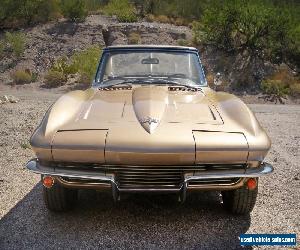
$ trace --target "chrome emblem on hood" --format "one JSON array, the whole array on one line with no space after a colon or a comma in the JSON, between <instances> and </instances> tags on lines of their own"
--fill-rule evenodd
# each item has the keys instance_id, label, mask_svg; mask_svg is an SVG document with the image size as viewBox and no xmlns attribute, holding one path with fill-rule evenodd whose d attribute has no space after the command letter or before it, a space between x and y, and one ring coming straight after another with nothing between
<instances>
[{"instance_id":1,"label":"chrome emblem on hood","mask_svg":"<svg viewBox=\"0 0 300 250\"><path fill-rule=\"evenodd\" d=\"M142 118L141 120L140 118L140 123L143 124L148 123L150 125L153 123L159 123L159 119L149 117L149 116Z\"/></svg>"},{"instance_id":2,"label":"chrome emblem on hood","mask_svg":"<svg viewBox=\"0 0 300 250\"><path fill-rule=\"evenodd\" d=\"M158 125L159 123L159 119L155 118L154 118L147 116L148 117L144 117L138 121L142 124L141 125L146 129L146 131L150 133L150 134L153 133L153 132Z\"/></svg>"}]
</instances>

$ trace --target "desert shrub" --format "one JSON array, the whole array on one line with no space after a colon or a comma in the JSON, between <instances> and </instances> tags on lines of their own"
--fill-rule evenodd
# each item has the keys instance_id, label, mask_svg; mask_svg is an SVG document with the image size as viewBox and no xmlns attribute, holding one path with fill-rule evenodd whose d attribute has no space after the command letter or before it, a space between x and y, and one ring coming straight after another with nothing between
<instances>
[{"instance_id":1,"label":"desert shrub","mask_svg":"<svg viewBox=\"0 0 300 250\"><path fill-rule=\"evenodd\" d=\"M152 14L148 14L145 16L145 20L148 22L154 22L155 20L155 16Z\"/></svg>"},{"instance_id":2,"label":"desert shrub","mask_svg":"<svg viewBox=\"0 0 300 250\"><path fill-rule=\"evenodd\" d=\"M104 8L104 13L111 16L115 15L120 22L136 22L137 20L136 10L135 9L133 5L127 0L111 0Z\"/></svg>"},{"instance_id":3,"label":"desert shrub","mask_svg":"<svg viewBox=\"0 0 300 250\"><path fill-rule=\"evenodd\" d=\"M164 15L159 15L158 16L157 15L155 19L157 22L164 23L170 23L170 20L168 16Z\"/></svg>"},{"instance_id":4,"label":"desert shrub","mask_svg":"<svg viewBox=\"0 0 300 250\"><path fill-rule=\"evenodd\" d=\"M280 80L265 80L261 82L261 87L264 93L278 97L283 97L289 94L290 92L289 86L287 84Z\"/></svg>"},{"instance_id":5,"label":"desert shrub","mask_svg":"<svg viewBox=\"0 0 300 250\"><path fill-rule=\"evenodd\" d=\"M281 67L269 77L269 79L274 80L281 81L288 85L293 84L296 79L287 67Z\"/></svg>"},{"instance_id":6,"label":"desert shrub","mask_svg":"<svg viewBox=\"0 0 300 250\"><path fill-rule=\"evenodd\" d=\"M13 32L15 33L6 32L5 35L5 37L7 41L8 42L11 49L16 57L20 57L24 52L26 43L26 38L24 34L20 32Z\"/></svg>"},{"instance_id":7,"label":"desert shrub","mask_svg":"<svg viewBox=\"0 0 300 250\"><path fill-rule=\"evenodd\" d=\"M139 33L138 33L133 32L129 34L128 39L128 43L131 44L139 44L141 41L141 37Z\"/></svg>"},{"instance_id":8,"label":"desert shrub","mask_svg":"<svg viewBox=\"0 0 300 250\"><path fill-rule=\"evenodd\" d=\"M193 39L193 43L196 45L203 44L201 43L207 42L207 38L205 38L205 34L203 30L203 24L201 22L197 21L193 21L191 24L192 28Z\"/></svg>"},{"instance_id":9,"label":"desert shrub","mask_svg":"<svg viewBox=\"0 0 300 250\"><path fill-rule=\"evenodd\" d=\"M293 75L287 67L281 67L275 72L273 74L263 81L261 86L263 90L266 94L280 96L278 97L282 97L289 94L293 96L299 96L300 92L300 81L299 77Z\"/></svg>"},{"instance_id":10,"label":"desert shrub","mask_svg":"<svg viewBox=\"0 0 300 250\"><path fill-rule=\"evenodd\" d=\"M61 72L57 71L53 71L51 70L45 75L44 79L45 79L46 86L51 88L55 87L58 87L64 85L67 80L67 79L66 75Z\"/></svg>"},{"instance_id":11,"label":"desert shrub","mask_svg":"<svg viewBox=\"0 0 300 250\"><path fill-rule=\"evenodd\" d=\"M187 25L191 22L187 19L180 17L171 17L164 15L158 15L156 16L152 14L148 14L145 16L145 20L149 22L155 22L166 23L170 23L178 26Z\"/></svg>"},{"instance_id":12,"label":"desert shrub","mask_svg":"<svg viewBox=\"0 0 300 250\"><path fill-rule=\"evenodd\" d=\"M178 39L177 42L178 45L181 46L189 46L190 44L190 42L188 40L184 39Z\"/></svg>"},{"instance_id":13,"label":"desert shrub","mask_svg":"<svg viewBox=\"0 0 300 250\"><path fill-rule=\"evenodd\" d=\"M97 0L84 0L85 4L85 7L88 12L97 13L102 10L103 5L108 1L99 0L101 1Z\"/></svg>"},{"instance_id":14,"label":"desert shrub","mask_svg":"<svg viewBox=\"0 0 300 250\"><path fill-rule=\"evenodd\" d=\"M60 4L63 16L73 21L82 21L86 18L87 14L87 12L85 6L85 1L83 0L61 0L61 2Z\"/></svg>"},{"instance_id":15,"label":"desert shrub","mask_svg":"<svg viewBox=\"0 0 300 250\"><path fill-rule=\"evenodd\" d=\"M135 4L136 8L141 16L144 16L148 14L152 14L157 16L160 15L164 15L168 17L180 17L191 20L196 18L200 18L206 5L208 1L206 0L184 0L186 1L178 0L157 1L155 0L133 0L132 2Z\"/></svg>"},{"instance_id":16,"label":"desert shrub","mask_svg":"<svg viewBox=\"0 0 300 250\"><path fill-rule=\"evenodd\" d=\"M177 19L176 17L172 23L178 26L182 26L190 24L189 23L189 21L183 18L178 17Z\"/></svg>"},{"instance_id":17,"label":"desert shrub","mask_svg":"<svg viewBox=\"0 0 300 250\"><path fill-rule=\"evenodd\" d=\"M290 93L291 95L296 97L300 97L300 83L295 83L291 85L290 86Z\"/></svg>"},{"instance_id":18,"label":"desert shrub","mask_svg":"<svg viewBox=\"0 0 300 250\"><path fill-rule=\"evenodd\" d=\"M209 86L213 88L214 86L214 75L212 73L208 73L206 76L206 79Z\"/></svg>"},{"instance_id":19,"label":"desert shrub","mask_svg":"<svg viewBox=\"0 0 300 250\"><path fill-rule=\"evenodd\" d=\"M98 63L101 53L101 48L97 46L93 46L83 51L75 53L72 57L71 60L71 67L75 68L80 75L81 75L81 79L85 79L84 83L90 83L92 80L96 71Z\"/></svg>"},{"instance_id":20,"label":"desert shrub","mask_svg":"<svg viewBox=\"0 0 300 250\"><path fill-rule=\"evenodd\" d=\"M260 0L240 1L230 0L226 1L216 0L208 4L200 23L193 27L194 36L196 41L212 44L221 49L228 51L239 51L247 50L253 54L266 57L268 59L275 60L280 63L282 60L295 54L295 49L299 43L300 35L300 30L295 29L298 25L299 15L291 11L290 5L282 3L275 4L271 1ZM300 11L299 6L295 5L294 8Z\"/></svg>"},{"instance_id":21,"label":"desert shrub","mask_svg":"<svg viewBox=\"0 0 300 250\"><path fill-rule=\"evenodd\" d=\"M96 71L96 70L101 53L101 48L97 46L93 46L82 51L76 53L69 59L66 57L59 58L52 66L49 72L50 74L49 79L51 82L52 78L56 81L55 77L67 80L66 79L69 74L73 74L78 73L80 74L80 80L84 83L90 83L92 80ZM50 82L49 85L54 86L59 86L54 83ZM60 73L60 75L57 74Z\"/></svg>"},{"instance_id":22,"label":"desert shrub","mask_svg":"<svg viewBox=\"0 0 300 250\"><path fill-rule=\"evenodd\" d=\"M18 70L13 73L12 72L12 77L15 84L27 84L34 81L34 79L31 73L29 72L31 71L25 70Z\"/></svg>"},{"instance_id":23,"label":"desert shrub","mask_svg":"<svg viewBox=\"0 0 300 250\"><path fill-rule=\"evenodd\" d=\"M0 40L0 58L4 55L5 43L5 42Z\"/></svg>"},{"instance_id":24,"label":"desert shrub","mask_svg":"<svg viewBox=\"0 0 300 250\"><path fill-rule=\"evenodd\" d=\"M68 58L64 56L55 61L51 68L51 71L54 71L63 73L65 75L72 74L76 74L74 73L78 72L78 65L73 64L68 62Z\"/></svg>"},{"instance_id":25,"label":"desert shrub","mask_svg":"<svg viewBox=\"0 0 300 250\"><path fill-rule=\"evenodd\" d=\"M20 26L24 26L40 22L45 22L53 18L58 16L59 12L58 0L21 0L23 1L17 0L7 0L1 1L0 16L0 27L9 28L19 28Z\"/></svg>"}]
</instances>

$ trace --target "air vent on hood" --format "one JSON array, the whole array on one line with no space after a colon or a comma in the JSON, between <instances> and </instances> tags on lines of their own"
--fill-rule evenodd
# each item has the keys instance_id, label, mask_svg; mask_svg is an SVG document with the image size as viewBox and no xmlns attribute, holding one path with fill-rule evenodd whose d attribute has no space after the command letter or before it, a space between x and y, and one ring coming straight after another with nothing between
<instances>
[{"instance_id":1,"label":"air vent on hood","mask_svg":"<svg viewBox=\"0 0 300 250\"><path fill-rule=\"evenodd\" d=\"M103 91L107 91L120 90L130 90L133 88L130 86L124 86L116 87L113 86L109 87L103 87L105 88L99 87L99 90Z\"/></svg>"},{"instance_id":2,"label":"air vent on hood","mask_svg":"<svg viewBox=\"0 0 300 250\"><path fill-rule=\"evenodd\" d=\"M194 92L201 91L201 89L199 88L190 87L192 88L188 87L185 87L177 86L175 87L168 87L168 90L171 91L190 91Z\"/></svg>"}]
</instances>

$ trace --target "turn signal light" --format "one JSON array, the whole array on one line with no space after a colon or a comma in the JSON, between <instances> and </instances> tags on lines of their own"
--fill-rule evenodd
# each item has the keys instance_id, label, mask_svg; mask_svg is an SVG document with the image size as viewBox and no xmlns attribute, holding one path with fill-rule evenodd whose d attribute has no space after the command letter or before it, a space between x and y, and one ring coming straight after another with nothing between
<instances>
[{"instance_id":1,"label":"turn signal light","mask_svg":"<svg viewBox=\"0 0 300 250\"><path fill-rule=\"evenodd\" d=\"M247 185L248 189L251 190L255 189L257 187L257 183L256 179L252 178L250 178L249 180L248 178Z\"/></svg>"},{"instance_id":2,"label":"turn signal light","mask_svg":"<svg viewBox=\"0 0 300 250\"><path fill-rule=\"evenodd\" d=\"M51 188L53 186L54 182L54 181L53 177L49 176L44 176L46 177L43 177L42 183L43 181L43 186L47 188Z\"/></svg>"}]
</instances>

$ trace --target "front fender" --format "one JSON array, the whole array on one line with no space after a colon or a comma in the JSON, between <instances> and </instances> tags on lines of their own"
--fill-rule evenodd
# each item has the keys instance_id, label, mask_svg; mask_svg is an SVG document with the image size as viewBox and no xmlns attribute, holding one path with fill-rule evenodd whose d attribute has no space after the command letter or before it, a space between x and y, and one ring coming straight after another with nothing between
<instances>
[{"instance_id":1,"label":"front fender","mask_svg":"<svg viewBox=\"0 0 300 250\"><path fill-rule=\"evenodd\" d=\"M89 89L85 91L73 91L66 94L60 97L48 110L45 114L40 124L37 128L32 135L30 139L30 144L33 150L39 159L52 160L51 151L51 145L53 136L58 129L65 124L74 120L81 108L81 106L84 102L92 97L94 93L94 89Z\"/></svg>"}]
</instances>

